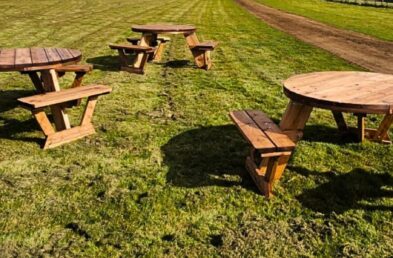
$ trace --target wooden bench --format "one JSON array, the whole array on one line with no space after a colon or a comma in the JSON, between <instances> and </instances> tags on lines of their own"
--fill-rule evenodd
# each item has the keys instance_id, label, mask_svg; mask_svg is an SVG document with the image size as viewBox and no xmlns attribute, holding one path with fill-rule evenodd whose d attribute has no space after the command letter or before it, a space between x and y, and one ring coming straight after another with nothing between
<instances>
[{"instance_id":1,"label":"wooden bench","mask_svg":"<svg viewBox=\"0 0 393 258\"><path fill-rule=\"evenodd\" d=\"M102 85L92 85L88 86L84 86L73 88L26 97L17 99L23 107L32 111L33 115L37 121L46 137L46 140L43 148L46 149L55 147L95 133L94 127L91 121L98 97L101 95L110 93L112 89L109 87ZM79 126L73 127L56 132L44 111L46 107L55 106L61 106L68 103L83 98L87 98L86 107Z\"/></svg>"},{"instance_id":2,"label":"wooden bench","mask_svg":"<svg viewBox=\"0 0 393 258\"><path fill-rule=\"evenodd\" d=\"M157 46L160 43L166 43L170 41L171 39L169 37L159 36L157 38ZM140 41L140 38L130 37L126 38L127 41L134 45L138 45Z\"/></svg>"},{"instance_id":3,"label":"wooden bench","mask_svg":"<svg viewBox=\"0 0 393 258\"><path fill-rule=\"evenodd\" d=\"M212 65L211 56L211 52L217 47L218 43L219 42L211 41L206 41L204 42L200 42L189 46L192 53L195 59L196 63L198 67L206 70L210 69Z\"/></svg>"},{"instance_id":4,"label":"wooden bench","mask_svg":"<svg viewBox=\"0 0 393 258\"><path fill-rule=\"evenodd\" d=\"M154 48L152 47L135 45L123 44L110 44L109 46L110 48L118 51L120 60L121 70L133 73L144 74L144 67L147 61L150 54L154 53ZM142 54L143 56L140 65L136 65L137 58L137 54Z\"/></svg>"},{"instance_id":5,"label":"wooden bench","mask_svg":"<svg viewBox=\"0 0 393 258\"><path fill-rule=\"evenodd\" d=\"M153 46L157 47L156 48L153 55L152 53L147 60L161 60L162 54L164 50L165 46L165 44L171 40L169 37L160 36L159 35L154 43L153 41ZM134 45L138 45L140 42L140 38L129 37L128 39L127 37L127 41Z\"/></svg>"},{"instance_id":6,"label":"wooden bench","mask_svg":"<svg viewBox=\"0 0 393 258\"><path fill-rule=\"evenodd\" d=\"M235 111L230 113L231 118L247 141L251 144L251 149L250 154L246 159L246 167L260 191L268 198L272 196L273 183L278 180L279 180L286 166L291 154L295 147L295 143L268 117L262 111L248 110L243 111Z\"/></svg>"}]
</instances>

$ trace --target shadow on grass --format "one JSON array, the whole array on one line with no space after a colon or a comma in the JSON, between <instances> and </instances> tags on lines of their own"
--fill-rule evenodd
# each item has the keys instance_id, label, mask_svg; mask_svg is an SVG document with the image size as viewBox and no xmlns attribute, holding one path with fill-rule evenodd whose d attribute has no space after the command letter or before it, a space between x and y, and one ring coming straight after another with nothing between
<instances>
[{"instance_id":1,"label":"shadow on grass","mask_svg":"<svg viewBox=\"0 0 393 258\"><path fill-rule=\"evenodd\" d=\"M190 68L194 68L194 63L193 63L189 60L172 60L174 61L169 61L165 63L163 63L163 67L176 68L186 68L186 67Z\"/></svg>"},{"instance_id":2,"label":"shadow on grass","mask_svg":"<svg viewBox=\"0 0 393 258\"><path fill-rule=\"evenodd\" d=\"M315 181L326 181L315 188L306 190L296 198L306 207L312 210L326 214L330 214L333 212L340 214L350 209L377 210L382 210L393 211L393 206L389 206L377 204L369 204L377 202L379 198L393 198L393 177L387 173L373 173L360 169L355 169L348 173L342 173L332 172L320 173L315 171L311 171L300 167L292 167L291 170L303 175L315 178Z\"/></svg>"},{"instance_id":3,"label":"shadow on grass","mask_svg":"<svg viewBox=\"0 0 393 258\"><path fill-rule=\"evenodd\" d=\"M199 128L184 132L172 138L161 148L164 155L164 163L169 166L169 171L167 175L167 182L176 186L187 187L197 187L214 185L227 187L239 185L256 191L256 187L253 185L252 180L244 169L245 150L247 149L245 142L239 134L235 126L229 125L224 126L216 126Z\"/></svg>"},{"instance_id":4,"label":"shadow on grass","mask_svg":"<svg viewBox=\"0 0 393 258\"><path fill-rule=\"evenodd\" d=\"M357 137L355 134L351 133L346 133L344 134L340 132L339 131L336 127L330 127L322 125L307 125L304 129L304 135L302 139L307 141L314 142L318 142L331 143L339 145L341 145L349 143L354 143L358 142Z\"/></svg>"},{"instance_id":5,"label":"shadow on grass","mask_svg":"<svg viewBox=\"0 0 393 258\"><path fill-rule=\"evenodd\" d=\"M302 140L313 142L334 143L332 144L342 145L350 143L354 143L358 142L357 136L353 133L346 133L344 134L339 131L335 124L331 126L320 125L316 124L317 125L306 125L304 129L304 134ZM276 119L271 119L278 125L280 122L280 120Z\"/></svg>"},{"instance_id":6,"label":"shadow on grass","mask_svg":"<svg viewBox=\"0 0 393 258\"><path fill-rule=\"evenodd\" d=\"M97 69L103 71L120 71L120 64L119 57L117 56L108 55L106 56L100 56L92 58L88 58L86 61L94 66L94 69Z\"/></svg>"},{"instance_id":7,"label":"shadow on grass","mask_svg":"<svg viewBox=\"0 0 393 258\"><path fill-rule=\"evenodd\" d=\"M5 124L4 125L0 127L0 138L14 140L30 142L34 142L42 146L44 142L42 138L19 136L18 135L18 134L22 134L28 132L36 131L40 131L40 129L35 119L30 119L22 122L18 120L14 119L8 119L0 118L0 122Z\"/></svg>"},{"instance_id":8,"label":"shadow on grass","mask_svg":"<svg viewBox=\"0 0 393 258\"><path fill-rule=\"evenodd\" d=\"M43 144L43 140L39 138L19 136L17 135L23 133L35 131L40 129L35 120L36 119L30 119L25 121L21 121L16 119L9 119L0 117L0 124L4 124L0 128L0 138L14 140L33 142L35 142L41 145ZM19 106L17 99L22 97L29 96L36 94L36 91L32 90L6 90L4 91L0 91L0 114L6 112L15 108Z\"/></svg>"},{"instance_id":9,"label":"shadow on grass","mask_svg":"<svg viewBox=\"0 0 393 258\"><path fill-rule=\"evenodd\" d=\"M32 95L36 94L36 91L32 90L0 90L0 113L2 113L11 110L19 106L17 99L23 97Z\"/></svg>"}]
</instances>

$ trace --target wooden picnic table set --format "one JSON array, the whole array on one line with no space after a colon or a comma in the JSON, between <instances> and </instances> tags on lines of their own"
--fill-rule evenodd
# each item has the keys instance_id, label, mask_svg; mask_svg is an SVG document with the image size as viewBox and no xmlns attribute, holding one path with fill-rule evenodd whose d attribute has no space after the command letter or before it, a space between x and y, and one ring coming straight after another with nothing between
<instances>
[{"instance_id":1,"label":"wooden picnic table set","mask_svg":"<svg viewBox=\"0 0 393 258\"><path fill-rule=\"evenodd\" d=\"M82 60L82 55L79 50L63 48L45 48L35 47L33 48L0 48L0 72L17 72L28 75L37 91L36 95L21 98L17 99L21 106L31 111L46 138L43 148L46 149L55 147L84 137L96 133L91 121L96 105L99 96L110 93L113 89L104 85L92 85L82 86L83 77L93 70L93 66L77 64ZM110 48L118 50L122 68L125 71L143 74L143 69L147 60L159 60L168 38L159 37L158 34L183 34L194 57L197 66L206 70L211 68L210 52L216 47L217 43L212 41L200 43L195 33L196 27L189 25L143 25L133 26L133 30L142 33L142 38L135 40L127 38L133 44L123 45L110 44ZM80 105L83 98L87 98L85 109L79 125L72 127L66 109ZM73 72L75 76L73 83L66 89L60 89L59 79L69 72ZM45 111L49 107L54 126Z\"/></svg>"},{"instance_id":2,"label":"wooden picnic table set","mask_svg":"<svg viewBox=\"0 0 393 258\"><path fill-rule=\"evenodd\" d=\"M213 41L206 41L200 42L196 34L197 27L190 25L153 24L147 25L135 25L131 28L133 32L141 33L141 38L131 37L126 39L130 44L110 44L109 47L114 50L118 51L121 69L121 70L139 74L144 74L144 67L148 61L160 61L166 44L170 41L170 38L161 35L167 34L171 35L182 34L185 38L188 47L193 55L196 66L202 69L208 70L212 67L211 53L217 46L219 42Z\"/></svg>"},{"instance_id":3,"label":"wooden picnic table set","mask_svg":"<svg viewBox=\"0 0 393 258\"><path fill-rule=\"evenodd\" d=\"M282 175L298 141L302 138L304 128L314 107L330 110L340 131L344 133L355 133L360 143L366 139L382 143L391 143L388 133L393 120L393 75L366 72L346 71L335 71L331 72L316 72L292 76L283 83L284 94L290 99L279 125L275 124L264 112L256 110L243 110L230 112L230 117L246 140L251 144L250 152L246 159L246 167L257 186L266 197L272 196L273 185ZM95 133L92 117L99 96L110 93L113 89L104 85L81 85L85 75L93 70L91 65L78 64L83 57L79 50L63 48L27 48L0 49L0 72L19 72L29 76L37 91L35 95L17 99L21 106L31 111L46 138L43 149L55 147ZM141 38L127 38L128 44L109 44L110 48L118 51L122 70L129 72L143 74L146 62L160 60L165 46L171 39L161 36L165 34L182 34L193 56L197 67L208 70L212 66L211 54L218 42L210 41L200 42L196 34L196 27L189 25L159 25L134 25L131 30L141 33ZM83 98L88 99L79 125L71 126L66 110L80 105ZM368 114L379 114L384 116L378 128L366 128L365 119ZM75 73L74 81L68 89L60 89L59 79L67 73ZM343 113L353 113L357 119L357 127L349 127L344 118ZM52 122L46 113L50 110Z\"/></svg>"},{"instance_id":4,"label":"wooden picnic table set","mask_svg":"<svg viewBox=\"0 0 393 258\"><path fill-rule=\"evenodd\" d=\"M250 153L246 159L246 167L260 191L267 197L272 196L273 184L279 180L297 143L303 137L303 131L313 109L319 108L331 111L339 130L344 133L355 133L361 143L366 139L381 143L391 143L388 133L393 120L393 75L376 73L347 71L349 72L318 72L296 75L284 81L284 93L290 100L278 126L265 113L255 110L232 111L229 115L244 137L251 144ZM365 128L365 119L368 114L380 114L384 116L378 128ZM349 127L344 118L343 113L353 113L357 118L357 127Z\"/></svg>"},{"instance_id":5,"label":"wooden picnic table set","mask_svg":"<svg viewBox=\"0 0 393 258\"><path fill-rule=\"evenodd\" d=\"M82 56L81 52L77 50L62 48L15 48L13 49L0 49L0 72L18 72L28 75L36 89L38 94L32 96L20 98L18 100L22 107L30 110L38 123L46 138L44 149L54 147L83 137L95 133L94 128L91 122L92 117L97 100L100 95L106 94L111 92L111 88L103 85L97 85L81 86L84 75L92 70L91 65L77 65ZM81 98L87 98L87 102L85 110L79 126L71 127L69 119L66 113L66 109L80 104ZM75 78L70 89L61 90L58 79L68 72L75 72ZM50 108L54 122L55 128L51 124L45 111L46 106Z\"/></svg>"}]
</instances>

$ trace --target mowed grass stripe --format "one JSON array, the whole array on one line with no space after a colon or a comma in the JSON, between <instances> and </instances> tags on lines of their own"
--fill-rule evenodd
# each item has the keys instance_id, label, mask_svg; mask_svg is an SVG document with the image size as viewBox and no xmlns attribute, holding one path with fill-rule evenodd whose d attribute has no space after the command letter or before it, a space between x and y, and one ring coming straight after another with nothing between
<instances>
[{"instance_id":1,"label":"mowed grass stripe","mask_svg":"<svg viewBox=\"0 0 393 258\"><path fill-rule=\"evenodd\" d=\"M92 74L86 76L86 83L103 83L114 87L113 93L99 100L94 118L98 134L46 152L39 149L37 141L43 136L27 111L15 107L9 99L28 93L20 90L28 89L29 81L26 77L0 74L0 124L0 166L0 251L3 255L36 256L44 255L101 257L138 256L210 257L215 256L343 256L347 254L383 256L388 254L392 239L388 222L393 218L389 210L393 202L380 189L389 185L393 160L380 158L393 155L393 147L369 143L362 145L342 142L327 111L315 112L281 182L277 185L275 198L268 202L260 195L244 168L244 159L248 146L228 119L227 111L243 108L261 109L276 118L280 117L288 100L282 95L280 81L293 74L317 70L356 69L331 55L304 44L265 25L229 0L172 1L168 0L147 2L154 9L142 16L134 5L141 2L98 0L96 10L78 9L78 15L94 20L90 26L73 27L71 35L64 35L66 44L79 45L86 58L106 57ZM200 38L218 40L220 44L213 54L215 66L209 72L194 69L191 55L181 35L173 37L161 63L148 65L145 77L116 71L116 53L107 49L107 39L121 41L129 32L129 26L109 24L121 18L130 24L136 16L138 22L153 23L159 18L168 22L197 24ZM27 16L18 19L21 24L32 22L47 26L50 31L57 31L61 24L47 23ZM11 46L17 37L0 31L0 41ZM48 1L41 3L43 8L56 15L63 11ZM19 8L28 8L33 2L21 0ZM72 19L72 12L65 11L60 20ZM21 44L32 43L31 38L23 37ZM78 115L82 108L71 111L74 118ZM31 33L40 31L39 26L32 26ZM47 43L56 42L57 38L48 38Z\"/></svg>"}]
</instances>

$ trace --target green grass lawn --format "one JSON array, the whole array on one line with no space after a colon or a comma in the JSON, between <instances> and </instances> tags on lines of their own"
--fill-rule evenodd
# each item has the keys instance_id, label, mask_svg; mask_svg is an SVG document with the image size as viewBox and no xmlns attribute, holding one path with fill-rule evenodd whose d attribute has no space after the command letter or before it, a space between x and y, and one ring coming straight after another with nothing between
<instances>
[{"instance_id":1,"label":"green grass lawn","mask_svg":"<svg viewBox=\"0 0 393 258\"><path fill-rule=\"evenodd\" d=\"M393 23L391 21L393 17L393 8L382 8L370 7L331 2L323 0L256 0L256 1L281 10L306 17L335 27L362 33L368 35L384 40L393 41Z\"/></svg>"},{"instance_id":2,"label":"green grass lawn","mask_svg":"<svg viewBox=\"0 0 393 258\"><path fill-rule=\"evenodd\" d=\"M393 206L393 146L371 143L357 144L340 138L329 112L321 110L313 112L305 132L305 137L299 143L282 180L277 185L274 198L270 202L260 195L244 168L247 145L230 121L227 114L232 109L253 108L263 110L276 120L280 119L288 101L282 92L281 81L294 74L322 70L349 70L358 69L333 56L269 27L230 0L156 0L10 1L0 1L1 12L0 47L58 46L80 49L84 55L84 62L94 63L96 70L86 77L85 83L100 83L112 86L114 92L99 99L94 119L98 134L45 152L39 148L44 137L29 112L17 106L16 98L34 93L28 77L14 73L0 73L0 257L117 257L142 256L153 257L264 256L268 257L319 256L389 256L393 246L392 214ZM213 54L214 66L210 72L196 69L182 36L173 37L161 63L147 65L146 75L142 76L118 71L116 53L107 47L108 42L124 42L132 24L154 23L163 22L196 24L200 38L218 40L221 44ZM70 110L70 118L78 118L83 108ZM61 80L64 87L72 81L71 75ZM369 126L376 126L380 117L373 117Z\"/></svg>"}]
</instances>

